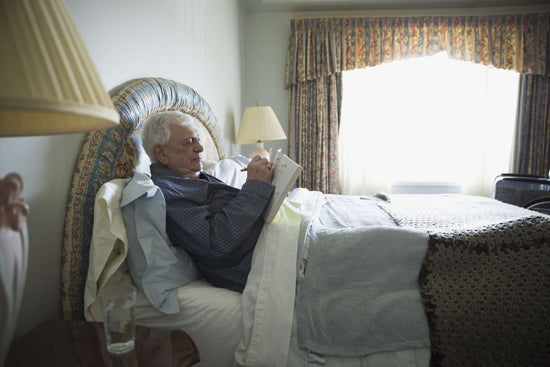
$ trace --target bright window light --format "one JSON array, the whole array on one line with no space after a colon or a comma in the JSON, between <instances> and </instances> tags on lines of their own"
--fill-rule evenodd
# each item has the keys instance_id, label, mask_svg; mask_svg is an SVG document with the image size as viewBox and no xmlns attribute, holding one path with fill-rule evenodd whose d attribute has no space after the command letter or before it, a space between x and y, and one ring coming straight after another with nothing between
<instances>
[{"instance_id":1,"label":"bright window light","mask_svg":"<svg viewBox=\"0 0 550 367\"><path fill-rule=\"evenodd\" d=\"M515 125L518 95L519 73L451 59L443 52L434 56L404 60L343 73L343 94L339 149L341 187L344 194L372 194L378 191L390 192L392 185L399 182L458 184L463 194L490 196L494 178L501 173L509 172Z\"/></svg>"}]
</instances>

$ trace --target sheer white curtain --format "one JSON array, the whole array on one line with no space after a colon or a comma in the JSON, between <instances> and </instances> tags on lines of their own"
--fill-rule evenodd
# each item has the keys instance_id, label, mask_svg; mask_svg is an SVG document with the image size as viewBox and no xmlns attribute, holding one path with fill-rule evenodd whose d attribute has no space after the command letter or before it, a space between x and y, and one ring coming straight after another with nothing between
<instances>
[{"instance_id":1,"label":"sheer white curtain","mask_svg":"<svg viewBox=\"0 0 550 367\"><path fill-rule=\"evenodd\" d=\"M378 191L390 192L391 185L397 182L450 183L460 185L461 192L466 194L490 196L494 178L499 174L509 171L515 125L518 95L519 73L501 70L477 64L448 59L445 52L433 56L399 61L359 70L343 72L343 95L339 145L340 183L343 194L372 194Z\"/></svg>"}]
</instances>

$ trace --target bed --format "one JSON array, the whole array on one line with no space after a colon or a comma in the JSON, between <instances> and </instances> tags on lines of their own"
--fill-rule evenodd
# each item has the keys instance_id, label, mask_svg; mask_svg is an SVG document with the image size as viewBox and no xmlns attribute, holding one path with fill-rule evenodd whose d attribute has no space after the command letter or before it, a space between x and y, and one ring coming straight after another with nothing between
<instances>
[{"instance_id":1,"label":"bed","mask_svg":"<svg viewBox=\"0 0 550 367\"><path fill-rule=\"evenodd\" d=\"M550 358L550 216L484 198L455 195L378 195L366 197L327 195L298 188L292 191L273 222L264 226L254 253L252 268L243 294L213 287L200 278L175 289L180 312L168 315L159 311L144 294L138 294L137 317L140 325L182 328L194 339L201 356L201 364L207 366L428 366L549 365ZM242 182L239 168L247 162L240 157L224 157L217 120L206 101L191 88L175 81L158 78L143 78L129 81L111 91L112 99L121 116L121 124L115 128L90 133L85 140L75 169L66 218L62 264L61 300L64 319L96 319L92 294L109 282L130 282L125 259L127 248L122 235L111 240L103 250L97 245L98 231L113 227L116 215L98 219L98 196L110 213L117 214L120 197L116 195L129 181L134 172L147 170L148 161L140 145L140 122L153 111L178 110L192 115L200 122L208 167L235 186ZM115 265L92 272L100 254Z\"/></svg>"}]
</instances>

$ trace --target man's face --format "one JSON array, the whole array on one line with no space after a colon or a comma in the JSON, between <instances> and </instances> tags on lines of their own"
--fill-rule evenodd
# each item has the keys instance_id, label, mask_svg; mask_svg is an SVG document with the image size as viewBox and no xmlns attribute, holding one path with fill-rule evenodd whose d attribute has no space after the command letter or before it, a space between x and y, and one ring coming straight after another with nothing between
<instances>
[{"instance_id":1,"label":"man's face","mask_svg":"<svg viewBox=\"0 0 550 367\"><path fill-rule=\"evenodd\" d=\"M192 127L180 125L171 125L171 136L167 145L160 147L161 151L160 156L157 156L157 160L168 168L178 172L184 176L195 178L198 177L202 167L201 153L204 147L200 144L197 131Z\"/></svg>"}]
</instances>

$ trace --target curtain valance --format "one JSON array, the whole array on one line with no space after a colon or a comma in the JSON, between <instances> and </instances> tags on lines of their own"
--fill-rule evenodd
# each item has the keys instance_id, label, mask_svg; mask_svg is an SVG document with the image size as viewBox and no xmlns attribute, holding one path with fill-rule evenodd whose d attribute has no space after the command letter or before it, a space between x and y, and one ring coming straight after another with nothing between
<instances>
[{"instance_id":1,"label":"curtain valance","mask_svg":"<svg viewBox=\"0 0 550 367\"><path fill-rule=\"evenodd\" d=\"M457 16L391 17L364 17L297 19L291 20L291 30L287 60L285 80L286 87L308 80L313 80L346 70L360 68L411 57L428 56L444 50L453 58L538 75L550 75L550 13L532 14Z\"/></svg>"}]
</instances>

